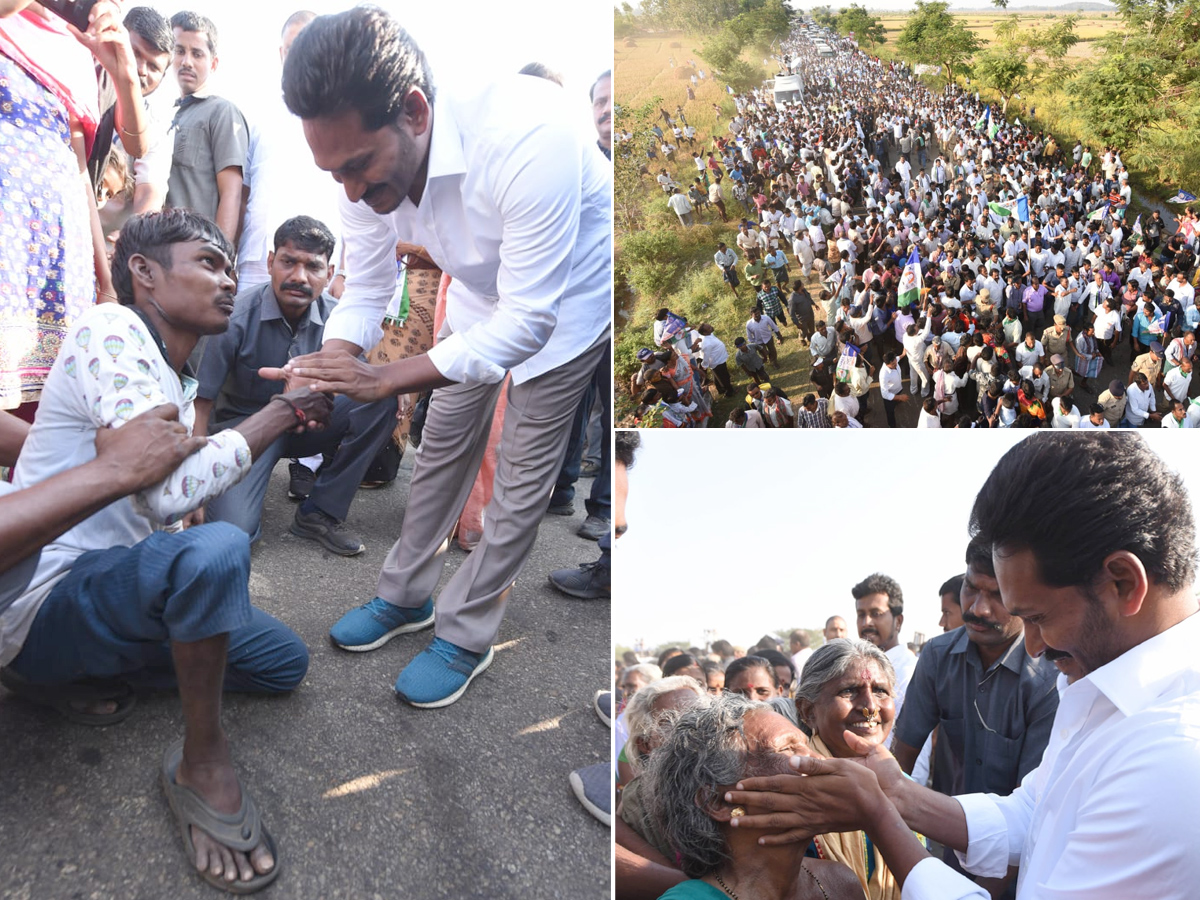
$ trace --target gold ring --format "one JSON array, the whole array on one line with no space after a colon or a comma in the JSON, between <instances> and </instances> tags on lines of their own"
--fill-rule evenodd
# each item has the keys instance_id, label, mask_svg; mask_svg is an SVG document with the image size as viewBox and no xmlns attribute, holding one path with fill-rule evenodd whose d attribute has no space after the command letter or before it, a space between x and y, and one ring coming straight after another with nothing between
<instances>
[{"instance_id":1,"label":"gold ring","mask_svg":"<svg viewBox=\"0 0 1200 900\"><path fill-rule=\"evenodd\" d=\"M744 807L738 806L731 809L731 816L734 818L740 818L745 816L746 814Z\"/></svg>"}]
</instances>

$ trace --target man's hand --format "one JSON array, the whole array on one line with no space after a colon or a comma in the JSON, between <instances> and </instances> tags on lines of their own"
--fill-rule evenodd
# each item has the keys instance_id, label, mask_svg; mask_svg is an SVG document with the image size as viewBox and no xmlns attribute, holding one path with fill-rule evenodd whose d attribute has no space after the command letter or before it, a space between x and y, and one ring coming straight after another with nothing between
<instances>
[{"instance_id":1,"label":"man's hand","mask_svg":"<svg viewBox=\"0 0 1200 900\"><path fill-rule=\"evenodd\" d=\"M319 430L324 428L328 423L333 407L332 397L308 387L302 387L276 396L304 414L306 420L304 425L297 424L293 431L299 433L308 430Z\"/></svg>"},{"instance_id":2,"label":"man's hand","mask_svg":"<svg viewBox=\"0 0 1200 900\"><path fill-rule=\"evenodd\" d=\"M309 385L314 391L343 394L357 401L370 402L394 395L395 391L383 376L383 367L373 366L344 350L322 350L316 353L293 358L281 369L264 368L259 370L260 377L276 380L285 380L290 388L294 379L300 379L297 383Z\"/></svg>"},{"instance_id":3,"label":"man's hand","mask_svg":"<svg viewBox=\"0 0 1200 900\"><path fill-rule=\"evenodd\" d=\"M119 429L105 428L97 431L95 441L98 462L113 466L114 476L126 489L123 493L132 493L161 482L189 456L206 445L207 438L189 436L186 427L178 421L179 409L172 404L164 404L135 417Z\"/></svg>"},{"instance_id":4,"label":"man's hand","mask_svg":"<svg viewBox=\"0 0 1200 900\"><path fill-rule=\"evenodd\" d=\"M794 756L788 762L797 773L744 779L724 797L727 802L755 809L755 814L731 821L734 827L776 832L758 838L761 845L777 845L808 842L814 835L867 829L872 820L874 811L887 802L873 771L850 760Z\"/></svg>"}]
</instances>

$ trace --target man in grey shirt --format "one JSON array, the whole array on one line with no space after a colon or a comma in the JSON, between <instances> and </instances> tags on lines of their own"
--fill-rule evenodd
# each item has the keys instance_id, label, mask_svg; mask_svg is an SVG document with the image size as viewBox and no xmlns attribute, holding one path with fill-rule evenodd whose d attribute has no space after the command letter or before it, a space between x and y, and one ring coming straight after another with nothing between
<instances>
[{"instance_id":1,"label":"man in grey shirt","mask_svg":"<svg viewBox=\"0 0 1200 900\"><path fill-rule=\"evenodd\" d=\"M948 796L982 792L1008 796L1019 784L1022 778L1039 765L1050 736L1058 701L1056 682L1058 671L1048 654L1032 659L1024 648L1022 619L1009 615L1000 597L990 549L971 542L966 553L967 567L960 596L964 625L928 641L922 649L894 733L893 753L906 773L911 773L923 743L936 726L941 726L933 757L932 788ZM947 851L945 859L957 867L953 852Z\"/></svg>"},{"instance_id":2,"label":"man in grey shirt","mask_svg":"<svg viewBox=\"0 0 1200 900\"><path fill-rule=\"evenodd\" d=\"M199 366L195 434L212 433L233 426L265 407L281 389L282 382L260 378L259 368L284 366L289 359L321 349L325 321L336 302L325 290L331 278L335 238L324 224L305 215L286 220L274 234L274 251L267 256L270 281L238 296L228 331L210 338ZM352 501L365 472L394 429L397 400L394 396L368 404L337 396L327 429L281 436L256 458L246 478L208 504L208 520L231 522L258 540L263 502L273 468L281 457L326 454L332 457L319 471L308 497L300 503L290 530L293 534L317 540L330 551L347 557L361 553L365 545L343 525Z\"/></svg>"},{"instance_id":3,"label":"man in grey shirt","mask_svg":"<svg viewBox=\"0 0 1200 900\"><path fill-rule=\"evenodd\" d=\"M166 206L192 209L212 219L235 246L238 240L244 169L247 161L248 129L245 118L233 103L208 92L207 79L218 67L216 26L208 19L193 12L179 12L171 19L175 40L173 63L181 94L169 133L174 143Z\"/></svg>"}]
</instances>

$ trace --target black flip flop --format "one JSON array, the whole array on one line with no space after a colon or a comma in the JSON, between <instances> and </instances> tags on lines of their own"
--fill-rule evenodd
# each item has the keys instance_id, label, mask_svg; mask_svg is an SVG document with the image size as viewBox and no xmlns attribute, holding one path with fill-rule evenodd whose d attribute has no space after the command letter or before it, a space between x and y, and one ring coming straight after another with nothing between
<instances>
[{"instance_id":1,"label":"black flip flop","mask_svg":"<svg viewBox=\"0 0 1200 900\"><path fill-rule=\"evenodd\" d=\"M0 684L17 696L34 703L54 709L70 722L95 727L100 727L118 724L128 718L137 705L137 698L132 688L124 682L116 680L96 679L61 684L45 685L31 683L9 667L0 668ZM111 713L104 714L84 712L75 708L74 704L104 702L116 702L116 709Z\"/></svg>"}]
</instances>

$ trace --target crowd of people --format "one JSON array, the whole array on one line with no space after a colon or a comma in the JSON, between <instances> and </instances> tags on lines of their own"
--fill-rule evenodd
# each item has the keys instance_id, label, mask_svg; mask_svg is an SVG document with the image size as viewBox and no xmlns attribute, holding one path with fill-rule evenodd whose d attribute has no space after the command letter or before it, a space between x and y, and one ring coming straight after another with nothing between
<instances>
[{"instance_id":1,"label":"crowd of people","mask_svg":"<svg viewBox=\"0 0 1200 900\"><path fill-rule=\"evenodd\" d=\"M279 873L280 851L237 778L220 716L222 690L284 693L298 688L308 671L309 648L287 624L250 605L251 545L260 538L264 499L277 462L290 458L289 496L298 501L290 531L344 557L362 554L365 543L346 524L357 489L396 478L399 432L420 440L400 536L382 566L374 599L345 613L329 630L334 646L359 653L430 628L434 637L398 674L394 693L415 709L448 707L489 667L507 604L546 514L573 515L577 481L594 475L579 536L599 544L598 560L548 573L554 588L577 599L608 598L611 519L611 74L602 72L590 89L596 134L581 135L577 113L585 104L542 64L481 82L472 93L438 90L423 50L389 13L369 5L326 17L300 10L282 22L282 91L273 114L251 124L210 82L220 63L217 26L188 10L167 19L148 6L0 0L0 392L0 465L13 468L0 482L0 680L8 692L87 725L116 725L132 712L139 688L178 688L185 735L163 755L162 782L192 863L209 884L240 894L266 887ZM145 98L165 85L169 70L180 91L171 123L156 121ZM469 557L440 588L445 544L457 530ZM410 274L433 269L438 300L417 311ZM483 493L470 541L462 533L476 489ZM423 345L402 328L409 317L429 334Z\"/></svg>"},{"instance_id":2,"label":"crowd of people","mask_svg":"<svg viewBox=\"0 0 1200 900\"><path fill-rule=\"evenodd\" d=\"M1194 584L1197 555L1191 499L1182 479L1137 436L1126 433L1094 436L1045 434L1023 440L999 459L974 501L964 556L965 569L939 587L942 634L926 639L916 656L901 640L905 600L900 583L878 572L849 587L858 638L847 635L847 617L829 617L815 650L805 629L790 633L786 648L771 634L746 651L723 640L692 648L669 647L650 662L630 653L618 661L616 889L617 898L930 898L1062 898L1189 897L1195 893L1188 848L1197 826L1200 672L1188 649L1200 622Z\"/></svg>"},{"instance_id":3,"label":"crowd of people","mask_svg":"<svg viewBox=\"0 0 1200 900\"><path fill-rule=\"evenodd\" d=\"M743 398L724 424L730 428L859 427L877 395L889 427L897 427L897 411L918 427L1190 428L1200 425L1200 404L1190 383L1200 312L1196 305L1200 217L1188 206L1169 224L1158 210L1134 213L1129 175L1117 147L1060 146L1054 138L954 83L935 94L906 66L873 58L845 39L801 25L779 50L779 71L802 77L800 98L777 97L770 85L734 97L727 133L715 134L709 147L689 148L695 166L664 167L651 146L649 165L685 228L701 216L731 234L714 247L714 263L745 316L744 334L716 335L711 322L689 322L669 309L660 311L653 346L644 349L630 389L641 401L640 418L654 410L665 427L705 427L713 395ZM794 340L811 356L811 394L791 397L772 378L783 341ZM835 49L828 57L817 54L818 37Z\"/></svg>"}]
</instances>

